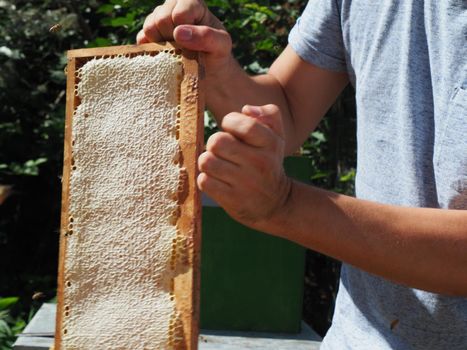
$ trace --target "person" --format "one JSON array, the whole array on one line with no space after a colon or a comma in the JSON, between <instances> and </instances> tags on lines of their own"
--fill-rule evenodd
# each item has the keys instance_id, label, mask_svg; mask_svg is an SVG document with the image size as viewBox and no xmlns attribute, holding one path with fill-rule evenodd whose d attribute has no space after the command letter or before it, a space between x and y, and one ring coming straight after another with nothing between
<instances>
[{"instance_id":1,"label":"person","mask_svg":"<svg viewBox=\"0 0 467 350\"><path fill-rule=\"evenodd\" d=\"M267 74L252 77L245 74L231 54L232 41L222 24L200 0L168 0L149 15L137 37L138 44L174 39L181 47L205 53L207 106L215 115L222 129L207 141L206 150L199 158L198 187L221 205L234 219L253 228L291 240L344 262L332 325L322 343L322 349L467 349L467 169L467 9L465 0L426 1L311 0L289 35L289 44L273 64ZM283 157L297 149L315 127L341 91L350 82L356 89L358 157L357 161L356 198L333 193L293 181L286 176L282 167Z\"/></svg>"}]
</instances>

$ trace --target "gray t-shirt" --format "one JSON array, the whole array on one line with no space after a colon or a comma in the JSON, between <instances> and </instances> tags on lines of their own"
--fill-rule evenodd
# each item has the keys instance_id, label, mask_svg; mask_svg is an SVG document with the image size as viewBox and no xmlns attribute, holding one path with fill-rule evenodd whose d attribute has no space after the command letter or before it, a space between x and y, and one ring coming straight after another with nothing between
<instances>
[{"instance_id":1,"label":"gray t-shirt","mask_svg":"<svg viewBox=\"0 0 467 350\"><path fill-rule=\"evenodd\" d=\"M348 72L351 82L356 87L358 157L357 164L356 191L357 197L400 206L467 209L467 0L311 0L289 36L290 46L305 60L326 69ZM432 349L467 350L467 298L450 297L404 287L344 264L332 326L323 342L322 349L342 350L349 349L367 350L382 349Z\"/></svg>"}]
</instances>

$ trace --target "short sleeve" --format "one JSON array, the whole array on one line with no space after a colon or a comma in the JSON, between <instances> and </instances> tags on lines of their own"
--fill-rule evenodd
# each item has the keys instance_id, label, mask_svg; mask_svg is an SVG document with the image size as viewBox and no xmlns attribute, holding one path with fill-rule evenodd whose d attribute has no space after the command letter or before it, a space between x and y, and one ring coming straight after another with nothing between
<instances>
[{"instance_id":1,"label":"short sleeve","mask_svg":"<svg viewBox=\"0 0 467 350\"><path fill-rule=\"evenodd\" d=\"M347 71L339 10L334 0L310 0L301 16L297 21L289 35L289 43L293 50L304 60L317 66L334 71Z\"/></svg>"}]
</instances>

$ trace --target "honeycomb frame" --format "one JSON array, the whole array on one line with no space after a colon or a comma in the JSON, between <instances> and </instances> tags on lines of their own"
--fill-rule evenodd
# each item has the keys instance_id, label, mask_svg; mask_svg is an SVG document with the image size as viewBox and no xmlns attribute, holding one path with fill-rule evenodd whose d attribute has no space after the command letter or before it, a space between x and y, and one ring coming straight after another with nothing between
<instances>
[{"instance_id":1,"label":"honeycomb frame","mask_svg":"<svg viewBox=\"0 0 467 350\"><path fill-rule=\"evenodd\" d=\"M204 101L202 92L203 68L201 55L183 49L172 43L132 45L100 48L72 50L68 52L67 77L67 98L65 132L62 202L58 286L58 299L55 344L55 350L66 349L62 345L62 339L67 331L64 327L64 321L72 311L72 307L64 299L64 290L71 286L72 281L68 280L65 263L69 238L73 236L73 217L69 210L70 202L70 180L72 172L76 169L73 158L73 117L80 102L76 87L79 80L79 69L88 61L96 58L133 57L144 55L154 56L162 52L179 55L182 66L182 74L180 78L179 103L180 108L177 114L176 137L180 150L174 161L180 168L179 184L176 199L178 204L173 216L173 224L177 229L177 236L172 245L170 262L172 269L181 271L171 281L172 297L175 303L178 316L176 321L173 315L169 329L170 342L167 349L179 349L196 350L198 342L199 316L199 260L201 236L200 200L196 185L197 168L196 161L203 147L203 121ZM117 344L109 345L109 349L119 348Z\"/></svg>"}]
</instances>

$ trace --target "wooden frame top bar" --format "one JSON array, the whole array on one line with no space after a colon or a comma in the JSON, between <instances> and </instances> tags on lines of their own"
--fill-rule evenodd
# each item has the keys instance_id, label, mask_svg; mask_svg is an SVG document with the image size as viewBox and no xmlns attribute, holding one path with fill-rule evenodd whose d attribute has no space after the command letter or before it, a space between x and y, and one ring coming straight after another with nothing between
<instances>
[{"instance_id":1,"label":"wooden frame top bar","mask_svg":"<svg viewBox=\"0 0 467 350\"><path fill-rule=\"evenodd\" d=\"M69 59L76 58L85 58L97 56L111 55L115 55L136 54L141 54L166 50L167 49L176 49L182 51L183 55L191 58L200 56L198 55L200 54L184 49L174 42L161 42L159 43L150 43L138 45L126 45L106 47L87 48L81 49L75 49L67 51L67 56Z\"/></svg>"}]
</instances>

